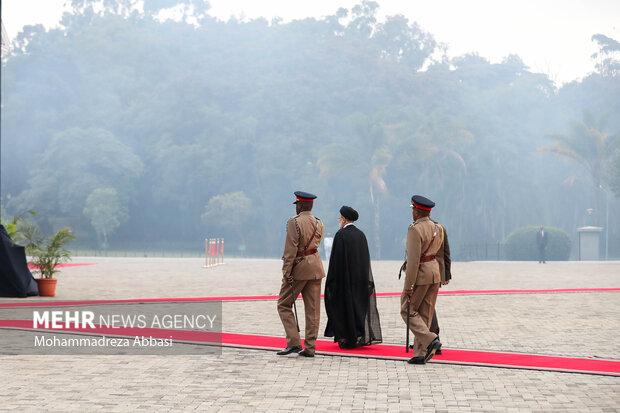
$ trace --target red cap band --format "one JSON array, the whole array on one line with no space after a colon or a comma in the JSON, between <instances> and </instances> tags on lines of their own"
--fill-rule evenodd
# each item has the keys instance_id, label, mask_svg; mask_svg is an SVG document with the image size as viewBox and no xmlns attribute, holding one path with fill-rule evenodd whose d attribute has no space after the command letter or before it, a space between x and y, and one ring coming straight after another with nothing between
<instances>
[{"instance_id":1,"label":"red cap band","mask_svg":"<svg viewBox=\"0 0 620 413\"><path fill-rule=\"evenodd\" d=\"M298 201L307 202L313 202L313 199L309 199L298 197L296 197L297 202Z\"/></svg>"},{"instance_id":2,"label":"red cap band","mask_svg":"<svg viewBox=\"0 0 620 413\"><path fill-rule=\"evenodd\" d=\"M416 208L428 211L430 211L433 209L431 208L422 206L415 202L413 202L413 204Z\"/></svg>"}]
</instances>

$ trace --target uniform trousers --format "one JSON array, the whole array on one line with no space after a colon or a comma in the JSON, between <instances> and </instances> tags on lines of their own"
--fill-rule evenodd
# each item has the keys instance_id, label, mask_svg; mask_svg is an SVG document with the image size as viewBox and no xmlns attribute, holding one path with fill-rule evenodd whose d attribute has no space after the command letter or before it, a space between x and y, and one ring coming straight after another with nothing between
<instances>
[{"instance_id":1,"label":"uniform trousers","mask_svg":"<svg viewBox=\"0 0 620 413\"><path fill-rule=\"evenodd\" d=\"M436 313L436 309L433 313L432 321L431 322L430 331L438 335L439 337L440 328L438 324L437 316Z\"/></svg>"},{"instance_id":2,"label":"uniform trousers","mask_svg":"<svg viewBox=\"0 0 620 413\"><path fill-rule=\"evenodd\" d=\"M438 335L429 330L430 328L440 283L424 285L415 285L411 299L410 308L407 299L407 295L405 291L401 294L401 315L406 324L407 320L407 311L410 310L409 327L415 338L413 352L413 356L425 356L427 347Z\"/></svg>"},{"instance_id":3,"label":"uniform trousers","mask_svg":"<svg viewBox=\"0 0 620 413\"><path fill-rule=\"evenodd\" d=\"M318 334L320 318L320 300L322 279L316 280L294 280L293 285L295 295L302 294L305 311L305 332L304 347L307 353L314 354L316 345L315 344ZM283 279L277 304L277 309L285 331L287 343L287 347L300 346L301 344L300 335L298 331L293 310L293 300L291 286Z\"/></svg>"}]
</instances>

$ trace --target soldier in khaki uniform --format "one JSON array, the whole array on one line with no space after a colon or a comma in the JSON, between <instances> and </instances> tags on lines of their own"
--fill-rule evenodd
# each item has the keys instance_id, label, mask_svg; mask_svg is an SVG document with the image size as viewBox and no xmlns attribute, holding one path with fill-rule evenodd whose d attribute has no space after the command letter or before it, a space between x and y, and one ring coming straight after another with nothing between
<instances>
[{"instance_id":1,"label":"soldier in khaki uniform","mask_svg":"<svg viewBox=\"0 0 620 413\"><path fill-rule=\"evenodd\" d=\"M441 272L436 257L443 243L443 228L438 224L430 220L430 211L436 205L424 196L413 195L411 205L414 223L409 226L407 237L407 261L405 272L404 290L401 296L401 315L406 323L409 310L409 328L413 333L415 338L414 342L413 357L407 363L414 364L423 364L430 360L441 346L437 335L429 330L441 280Z\"/></svg>"},{"instance_id":2,"label":"soldier in khaki uniform","mask_svg":"<svg viewBox=\"0 0 620 413\"><path fill-rule=\"evenodd\" d=\"M433 222L441 226L443 233L443 242L439 250L436 254L436 258L438 262L441 275L441 282L440 287L449 284L452 277L451 272L451 261L450 250L447 232L442 225L435 221L431 220ZM433 314L430 329L430 331L438 335L439 336L440 329L438 323L437 314L436 316L436 309ZM438 355L442 354L440 345L435 354Z\"/></svg>"},{"instance_id":3,"label":"soldier in khaki uniform","mask_svg":"<svg viewBox=\"0 0 620 413\"><path fill-rule=\"evenodd\" d=\"M321 284L325 274L318 248L324 233L324 226L320 219L313 216L311 212L315 195L297 190L295 203L297 215L289 219L287 223L287 231L283 256L283 278L277 304L278 312L286 332L287 347L276 354L285 355L296 352L301 356L313 357L315 352L315 342L318 335L320 316L320 306ZM302 352L300 336L292 309L294 297L293 290L296 297L300 292L303 298L305 310L305 348Z\"/></svg>"}]
</instances>

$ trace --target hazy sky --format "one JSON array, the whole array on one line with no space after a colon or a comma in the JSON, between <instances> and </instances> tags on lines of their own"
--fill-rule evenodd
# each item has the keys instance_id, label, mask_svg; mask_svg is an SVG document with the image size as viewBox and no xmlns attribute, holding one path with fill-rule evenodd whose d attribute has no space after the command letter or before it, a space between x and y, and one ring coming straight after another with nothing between
<instances>
[{"instance_id":1,"label":"hazy sky","mask_svg":"<svg viewBox=\"0 0 620 413\"><path fill-rule=\"evenodd\" d=\"M560 83L583 77L593 70L594 63L590 57L597 49L596 44L590 40L593 34L601 33L620 41L620 0L431 0L378 0L380 7L380 16L402 14L415 21L425 30L433 34L437 40L447 44L449 55L454 56L474 51L494 62L499 62L508 54L518 54L533 72L545 72L554 80ZM317 17L333 14L340 7L350 8L360 1L353 0L211 0L211 14L219 18L226 19L231 15L253 18L260 16L270 19L278 15L286 21L310 16ZM68 0L3 0L2 5L2 20L11 39L26 24L42 23L47 26L56 25L62 13L62 5Z\"/></svg>"}]
</instances>

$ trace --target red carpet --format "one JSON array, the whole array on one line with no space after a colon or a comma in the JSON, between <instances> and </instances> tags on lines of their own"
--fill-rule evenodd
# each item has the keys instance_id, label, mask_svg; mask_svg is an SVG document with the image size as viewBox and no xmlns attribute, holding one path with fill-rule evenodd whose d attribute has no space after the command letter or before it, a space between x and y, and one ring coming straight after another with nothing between
<instances>
[{"instance_id":1,"label":"red carpet","mask_svg":"<svg viewBox=\"0 0 620 413\"><path fill-rule=\"evenodd\" d=\"M112 304L145 303L168 302L220 301L252 301L277 300L278 295L265 295L261 296L236 296L202 297L162 298L124 299L116 300L93 300L71 301L50 301L20 302L0 303L0 308L7 307L29 307L52 306L70 306L89 305ZM536 290L532 289L524 290L468 290L440 291L438 295L481 295L504 294L532 294L555 293L574 293L597 292L620 292L620 288L575 288L571 289L544 289ZM402 292L389 292L385 293L378 293L376 297L391 297L400 296ZM78 264L81 265L91 265L89 264ZM23 300L34 298L30 297Z\"/></svg>"},{"instance_id":2,"label":"red carpet","mask_svg":"<svg viewBox=\"0 0 620 413\"><path fill-rule=\"evenodd\" d=\"M84 266L95 265L95 263L65 263L63 264L58 264L57 267L65 267ZM35 269L38 268L34 265L30 263L28 263L28 268L31 269Z\"/></svg>"},{"instance_id":3,"label":"red carpet","mask_svg":"<svg viewBox=\"0 0 620 413\"><path fill-rule=\"evenodd\" d=\"M430 362L447 364L513 368L565 372L620 376L620 360L568 357L507 352L464 350L443 348L443 354L435 356ZM220 345L220 335L212 332L143 328L118 328L98 327L94 329L70 328L62 330L121 337L148 336L155 338L171 338L176 341L216 345ZM406 360L413 356L411 352L406 353L403 346L382 344L350 350L340 349L336 343L324 340L317 340L317 353L325 355L376 358L396 360ZM284 337L225 333L221 333L221 345L227 347L247 348L267 350L274 350L284 348L286 344ZM32 329L32 321L24 320L0 320L0 328ZM54 331L52 330L37 330L41 331Z\"/></svg>"}]
</instances>

